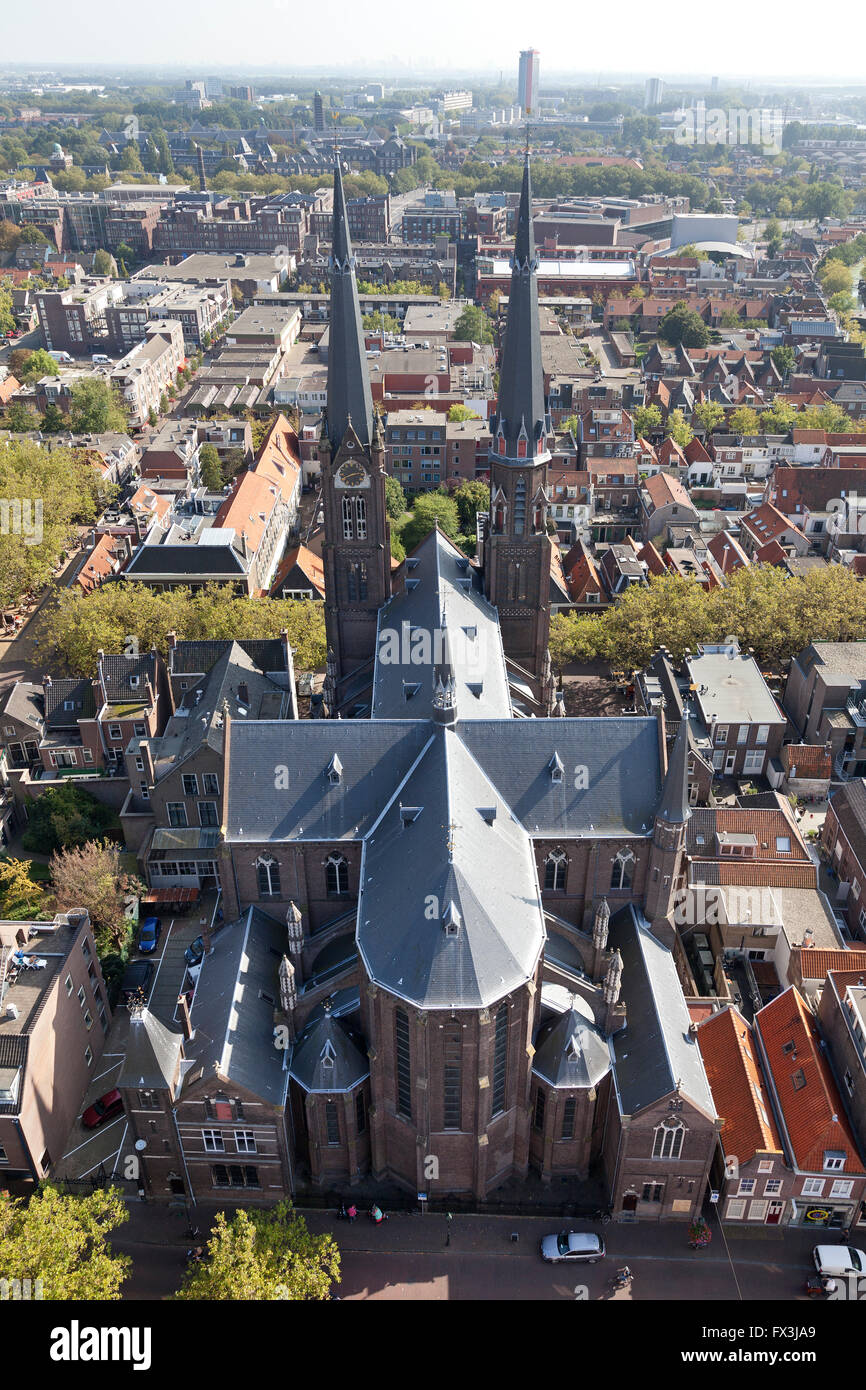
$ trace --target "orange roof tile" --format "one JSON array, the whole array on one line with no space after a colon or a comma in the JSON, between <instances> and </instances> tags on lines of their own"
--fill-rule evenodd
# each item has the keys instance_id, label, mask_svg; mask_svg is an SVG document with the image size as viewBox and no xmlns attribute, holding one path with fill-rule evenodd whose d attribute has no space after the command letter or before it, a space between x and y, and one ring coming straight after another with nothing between
<instances>
[{"instance_id":1,"label":"orange roof tile","mask_svg":"<svg viewBox=\"0 0 866 1390\"><path fill-rule=\"evenodd\" d=\"M751 1028L736 1008L731 1005L699 1025L697 1039L717 1113L722 1119L721 1135L726 1155L736 1155L742 1163L748 1162L756 1153L782 1153L782 1145L758 1062Z\"/></svg>"},{"instance_id":2,"label":"orange roof tile","mask_svg":"<svg viewBox=\"0 0 866 1390\"><path fill-rule=\"evenodd\" d=\"M823 980L830 971L866 971L866 950L855 949L845 950L809 949L798 946L792 948L791 963L800 979Z\"/></svg>"},{"instance_id":3,"label":"orange roof tile","mask_svg":"<svg viewBox=\"0 0 866 1390\"><path fill-rule=\"evenodd\" d=\"M823 1172L825 1152L837 1151L845 1155L844 1175L864 1175L864 1166L828 1061L820 1045L820 1036L816 1021L798 990L792 986L757 1013L755 1020L794 1158L798 1167L805 1172Z\"/></svg>"}]
</instances>

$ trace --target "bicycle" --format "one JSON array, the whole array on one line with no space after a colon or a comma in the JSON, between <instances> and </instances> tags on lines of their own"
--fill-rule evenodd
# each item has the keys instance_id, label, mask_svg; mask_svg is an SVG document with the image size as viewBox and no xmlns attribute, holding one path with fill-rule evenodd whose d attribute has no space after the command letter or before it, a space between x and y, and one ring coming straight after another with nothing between
<instances>
[{"instance_id":1,"label":"bicycle","mask_svg":"<svg viewBox=\"0 0 866 1390\"><path fill-rule=\"evenodd\" d=\"M591 1218L592 1221L599 1224L606 1225L610 1223L612 1218L610 1212L605 1209L600 1209L595 1212Z\"/></svg>"}]
</instances>

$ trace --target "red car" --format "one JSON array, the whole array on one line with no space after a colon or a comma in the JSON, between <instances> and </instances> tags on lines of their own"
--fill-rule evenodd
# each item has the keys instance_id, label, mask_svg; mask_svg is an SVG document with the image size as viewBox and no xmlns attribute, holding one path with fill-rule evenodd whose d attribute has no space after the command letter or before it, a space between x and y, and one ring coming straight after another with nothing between
<instances>
[{"instance_id":1,"label":"red car","mask_svg":"<svg viewBox=\"0 0 866 1390\"><path fill-rule=\"evenodd\" d=\"M82 1126L87 1129L93 1129L113 1119L123 1112L123 1103L120 1091L113 1089L95 1101L82 1115Z\"/></svg>"}]
</instances>

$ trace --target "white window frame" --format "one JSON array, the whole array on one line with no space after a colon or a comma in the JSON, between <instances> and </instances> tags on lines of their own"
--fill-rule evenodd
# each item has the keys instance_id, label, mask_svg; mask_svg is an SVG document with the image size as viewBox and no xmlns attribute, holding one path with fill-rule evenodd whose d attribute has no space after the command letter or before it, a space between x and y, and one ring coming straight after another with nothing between
<instances>
[{"instance_id":1,"label":"white window frame","mask_svg":"<svg viewBox=\"0 0 866 1390\"><path fill-rule=\"evenodd\" d=\"M225 1153L225 1145L222 1131L218 1129L201 1129L202 1141L205 1152L212 1153Z\"/></svg>"},{"instance_id":2,"label":"white window frame","mask_svg":"<svg viewBox=\"0 0 866 1390\"><path fill-rule=\"evenodd\" d=\"M255 1137L253 1130L237 1130L234 1135L238 1153L257 1154L257 1149Z\"/></svg>"},{"instance_id":3,"label":"white window frame","mask_svg":"<svg viewBox=\"0 0 866 1390\"><path fill-rule=\"evenodd\" d=\"M803 1197L816 1198L823 1197L825 1185L825 1180L817 1178L808 1178L804 1180L801 1194Z\"/></svg>"}]
</instances>

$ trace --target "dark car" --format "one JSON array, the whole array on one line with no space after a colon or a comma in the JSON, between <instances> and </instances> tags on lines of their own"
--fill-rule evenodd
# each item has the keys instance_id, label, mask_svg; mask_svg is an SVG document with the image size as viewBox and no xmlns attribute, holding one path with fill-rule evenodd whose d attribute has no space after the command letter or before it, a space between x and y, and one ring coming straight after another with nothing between
<instances>
[{"instance_id":1,"label":"dark car","mask_svg":"<svg viewBox=\"0 0 866 1390\"><path fill-rule=\"evenodd\" d=\"M204 954L204 941L202 936L198 936L184 952L184 958L187 965L194 966L199 964L203 958Z\"/></svg>"},{"instance_id":2,"label":"dark car","mask_svg":"<svg viewBox=\"0 0 866 1390\"><path fill-rule=\"evenodd\" d=\"M148 954L155 951L161 931L161 923L158 917L153 916L145 918L140 928L138 948L141 953Z\"/></svg>"},{"instance_id":3,"label":"dark car","mask_svg":"<svg viewBox=\"0 0 866 1390\"><path fill-rule=\"evenodd\" d=\"M124 1111L123 1102L119 1090L113 1089L98 1099L89 1107L85 1110L82 1116L82 1126L87 1129L93 1129L113 1119Z\"/></svg>"},{"instance_id":4,"label":"dark car","mask_svg":"<svg viewBox=\"0 0 866 1390\"><path fill-rule=\"evenodd\" d=\"M145 1001L154 972L154 965L148 961L134 961L128 965L123 977L121 988L121 1002L127 1005L134 996L139 996Z\"/></svg>"}]
</instances>

